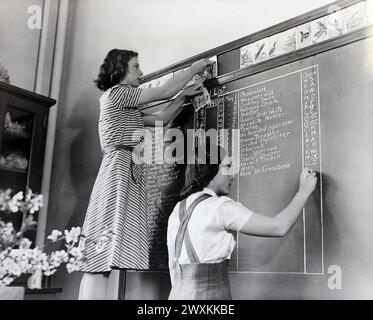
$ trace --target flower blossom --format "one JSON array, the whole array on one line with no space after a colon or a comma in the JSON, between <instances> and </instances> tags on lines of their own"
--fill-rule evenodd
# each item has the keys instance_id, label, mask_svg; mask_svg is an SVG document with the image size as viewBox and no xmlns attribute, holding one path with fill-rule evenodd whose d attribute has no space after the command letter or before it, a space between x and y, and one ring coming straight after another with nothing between
<instances>
[{"instance_id":1,"label":"flower blossom","mask_svg":"<svg viewBox=\"0 0 373 320\"><path fill-rule=\"evenodd\" d=\"M79 271L81 268L81 264L80 262L78 263L67 263L66 266L67 272L70 273L77 271Z\"/></svg>"},{"instance_id":2,"label":"flower blossom","mask_svg":"<svg viewBox=\"0 0 373 320\"><path fill-rule=\"evenodd\" d=\"M30 248L32 243L29 239L25 238L23 238L20 243L19 248L25 250L25 249L29 249Z\"/></svg>"},{"instance_id":3,"label":"flower blossom","mask_svg":"<svg viewBox=\"0 0 373 320\"><path fill-rule=\"evenodd\" d=\"M40 207L43 207L43 197L41 194L37 195L38 194L33 194L31 189L29 189L26 196L25 202L27 210L31 213L29 214L33 214L38 211L39 211Z\"/></svg>"},{"instance_id":4,"label":"flower blossom","mask_svg":"<svg viewBox=\"0 0 373 320\"><path fill-rule=\"evenodd\" d=\"M74 247L69 250L69 254L77 259L81 259L83 258L83 254L81 249L78 247Z\"/></svg>"},{"instance_id":5,"label":"flower blossom","mask_svg":"<svg viewBox=\"0 0 373 320\"><path fill-rule=\"evenodd\" d=\"M10 222L9 222L5 224L5 227L1 229L2 236L8 237L6 236L11 236L14 232L15 231L12 223Z\"/></svg>"},{"instance_id":6,"label":"flower blossom","mask_svg":"<svg viewBox=\"0 0 373 320\"><path fill-rule=\"evenodd\" d=\"M8 203L11 199L11 189L8 189L4 191L0 190L0 211L6 211L8 207Z\"/></svg>"},{"instance_id":7,"label":"flower blossom","mask_svg":"<svg viewBox=\"0 0 373 320\"><path fill-rule=\"evenodd\" d=\"M81 233L81 228L79 227L72 227L70 231L66 230L64 232L67 244L68 243L77 243L79 239L79 237Z\"/></svg>"},{"instance_id":8,"label":"flower blossom","mask_svg":"<svg viewBox=\"0 0 373 320\"><path fill-rule=\"evenodd\" d=\"M53 252L52 253L49 261L50 265L51 265L56 268L60 266L63 262L64 263L68 261L68 255L66 251L65 250L62 250Z\"/></svg>"},{"instance_id":9,"label":"flower blossom","mask_svg":"<svg viewBox=\"0 0 373 320\"><path fill-rule=\"evenodd\" d=\"M46 238L50 240L53 242L54 242L58 240L58 236L59 238L62 234L62 232L58 230L53 230L51 234Z\"/></svg>"},{"instance_id":10,"label":"flower blossom","mask_svg":"<svg viewBox=\"0 0 373 320\"><path fill-rule=\"evenodd\" d=\"M22 205L21 201L23 200L23 193L24 192L20 191L11 198L8 202L8 207L7 209L14 213L18 212L20 208Z\"/></svg>"},{"instance_id":11,"label":"flower blossom","mask_svg":"<svg viewBox=\"0 0 373 320\"><path fill-rule=\"evenodd\" d=\"M10 223L1 223L0 226L0 250L5 247L11 246L16 240L15 231L12 223L8 222Z\"/></svg>"}]
</instances>

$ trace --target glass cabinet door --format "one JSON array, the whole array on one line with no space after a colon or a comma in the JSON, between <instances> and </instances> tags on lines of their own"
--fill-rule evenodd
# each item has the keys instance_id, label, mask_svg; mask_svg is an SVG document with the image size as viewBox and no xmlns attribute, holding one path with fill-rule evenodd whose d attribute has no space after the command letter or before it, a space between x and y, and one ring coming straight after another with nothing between
<instances>
[{"instance_id":1,"label":"glass cabinet door","mask_svg":"<svg viewBox=\"0 0 373 320\"><path fill-rule=\"evenodd\" d=\"M5 112L5 121L1 124L0 155L0 189L5 190L11 188L14 194L20 191L26 192L28 185L29 168L32 142L34 122L35 114L13 106L7 105ZM20 221L17 219L13 220L15 217L13 217L12 221L16 228L22 222L20 214Z\"/></svg>"},{"instance_id":2,"label":"glass cabinet door","mask_svg":"<svg viewBox=\"0 0 373 320\"><path fill-rule=\"evenodd\" d=\"M56 101L47 97L4 83L0 81L0 190L12 190L11 197L21 191L26 196L28 189L31 189L33 193L40 193L41 189L44 159L44 154L46 141L49 109L54 105ZM16 232L20 231L23 218L22 212L11 213L0 211L0 217L3 222L11 222ZM22 235L31 241L31 247L35 247L36 233L36 228L27 231ZM23 275L15 280L11 285L20 285L25 286L29 275ZM33 213L33 221L38 222L38 212Z\"/></svg>"}]
</instances>

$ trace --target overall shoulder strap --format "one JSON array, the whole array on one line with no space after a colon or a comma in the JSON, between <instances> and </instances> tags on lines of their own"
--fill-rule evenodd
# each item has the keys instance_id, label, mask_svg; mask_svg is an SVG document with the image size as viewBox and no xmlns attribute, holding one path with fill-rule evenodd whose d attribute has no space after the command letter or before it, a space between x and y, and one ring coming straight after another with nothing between
<instances>
[{"instance_id":1,"label":"overall shoulder strap","mask_svg":"<svg viewBox=\"0 0 373 320\"><path fill-rule=\"evenodd\" d=\"M201 202L211 197L211 195L203 194L195 200L193 202L186 211L186 198L180 204L179 214L180 224L176 238L175 253L175 257L178 261L181 253L182 244L185 237L185 243L188 256L192 263L193 262L198 263L199 261L198 257L195 252L194 248L191 242L187 228L190 218L195 207Z\"/></svg>"}]
</instances>

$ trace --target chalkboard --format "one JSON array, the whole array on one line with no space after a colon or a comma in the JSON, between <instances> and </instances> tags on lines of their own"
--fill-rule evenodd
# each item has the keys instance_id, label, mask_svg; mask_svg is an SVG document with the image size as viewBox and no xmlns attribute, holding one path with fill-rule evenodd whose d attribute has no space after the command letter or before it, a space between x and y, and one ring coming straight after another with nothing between
<instances>
[{"instance_id":1,"label":"chalkboard","mask_svg":"<svg viewBox=\"0 0 373 320\"><path fill-rule=\"evenodd\" d=\"M240 173L233 186L231 196L255 212L272 216L284 208L297 190L299 174L303 167L309 166L319 173L319 183L296 224L286 237L278 239L261 238L236 234L236 247L229 265L231 276L233 294L238 298L261 297L312 297L314 293L321 297L350 297L349 293L360 291L363 279L371 279L372 262L367 253L373 250L370 239L372 226L373 188L373 107L373 64L367 53L373 46L373 37L365 37L319 53L255 73L245 77L233 78L223 83L210 82L208 87L212 100L210 105L195 112L189 106L178 118L178 125L184 129L191 128L215 129L230 128L239 129L239 138L228 135L229 149L233 153L238 150ZM167 255L165 239L167 218L177 200L177 194L183 183L183 166L173 167L172 173L163 168L155 175L168 176L166 180L153 177L153 202L158 206L157 211L151 206L153 214L163 219L161 230L164 240L157 239L155 247L159 258L153 265L157 270L166 268ZM339 266L344 272L344 282L350 291L331 291L326 285L331 266ZM237 51L232 51L222 56L227 72L234 70L237 58L229 59L229 55L236 57ZM292 289L286 290L282 288L291 281ZM247 290L248 280L255 289ZM159 181L165 187L163 192L159 187Z\"/></svg>"},{"instance_id":2,"label":"chalkboard","mask_svg":"<svg viewBox=\"0 0 373 320\"><path fill-rule=\"evenodd\" d=\"M320 157L320 117L319 86L318 82L319 74L318 65L283 74L254 83L252 78L230 83L220 93L213 101L210 107L205 110L206 117L197 116L198 120L204 119L209 128L239 128L239 135L230 138L228 149L234 153L237 149L240 166L240 172L231 196L252 210L270 216L277 214L291 199L297 190L299 174L303 167L308 166L321 174ZM322 250L321 219L322 209L320 203L315 203L305 209L303 222L299 220L292 232L285 239L270 239L238 235L236 250L231 260L230 269L240 271L283 272L322 272Z\"/></svg>"},{"instance_id":3,"label":"chalkboard","mask_svg":"<svg viewBox=\"0 0 373 320\"><path fill-rule=\"evenodd\" d=\"M324 210L323 203L333 202L336 206L334 214L344 212L343 207L347 204L363 212L368 210L373 202L369 199L355 198L346 192L342 203L335 203L323 186L327 185L329 179L342 179L338 189L347 191L355 179L349 180L353 175L362 176L365 169L372 173L373 162L366 163L367 167L362 167L359 159L373 158L372 145L368 140L373 137L371 98L369 88L373 83L372 77L373 71L367 56L367 48L372 47L372 37L346 46L226 84L214 91L223 92L214 99L218 102L211 105L223 104L224 127L239 128L240 136L238 141L240 164L240 174L236 182L236 189L231 195L253 211L272 216L284 208L297 190L299 173L305 165L319 172L320 184L291 232L284 239L270 239L237 235L237 246L230 265L231 271L283 273L324 274L325 270L324 255ZM217 125L216 113L206 109L207 121ZM331 151L334 147L344 151L336 159ZM373 191L373 184L369 181L369 190Z\"/></svg>"}]
</instances>

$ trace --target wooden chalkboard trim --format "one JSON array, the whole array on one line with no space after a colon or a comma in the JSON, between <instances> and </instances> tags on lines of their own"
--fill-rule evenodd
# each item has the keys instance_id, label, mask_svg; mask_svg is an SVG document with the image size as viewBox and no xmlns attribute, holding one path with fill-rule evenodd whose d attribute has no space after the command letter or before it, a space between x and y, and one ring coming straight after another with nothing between
<instances>
[{"instance_id":1,"label":"wooden chalkboard trim","mask_svg":"<svg viewBox=\"0 0 373 320\"><path fill-rule=\"evenodd\" d=\"M329 12L330 8L334 6L342 9L364 1L360 0L339 0L296 17L285 21L252 34L233 41L189 58L144 76L142 80L142 84L170 73L189 66L196 61L203 58L208 58L226 53L256 41L282 32L293 28L303 24L318 19L332 12Z\"/></svg>"},{"instance_id":2,"label":"wooden chalkboard trim","mask_svg":"<svg viewBox=\"0 0 373 320\"><path fill-rule=\"evenodd\" d=\"M255 65L228 73L207 82L207 87L210 88L249 76L258 73L286 64L307 58L308 57L327 51L373 36L373 25L341 36L337 38L335 38L289 53L258 63Z\"/></svg>"}]
</instances>

